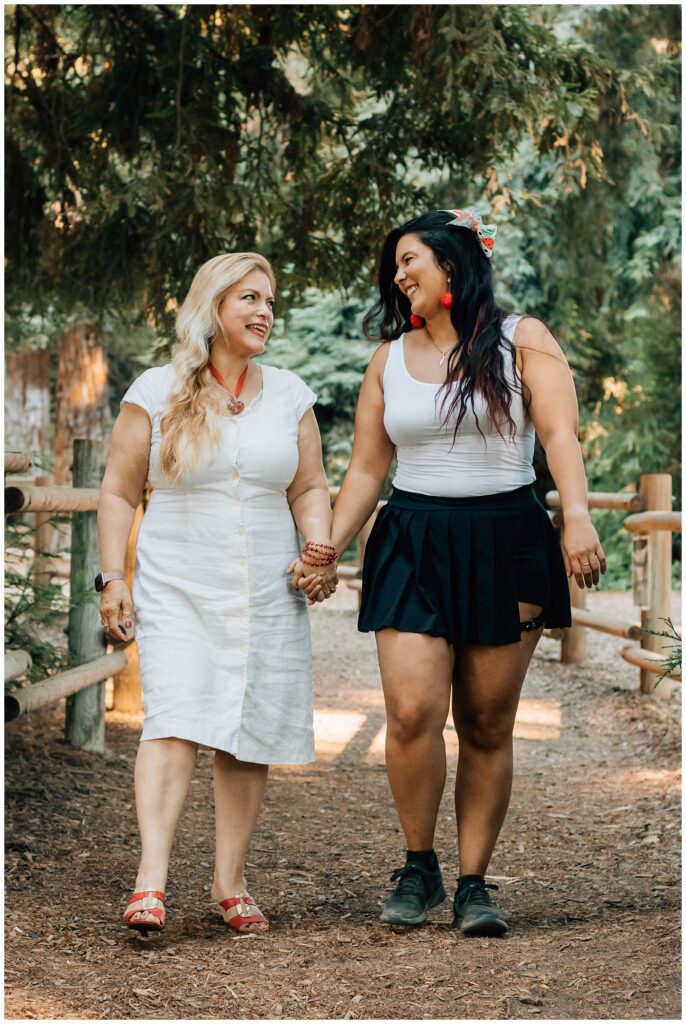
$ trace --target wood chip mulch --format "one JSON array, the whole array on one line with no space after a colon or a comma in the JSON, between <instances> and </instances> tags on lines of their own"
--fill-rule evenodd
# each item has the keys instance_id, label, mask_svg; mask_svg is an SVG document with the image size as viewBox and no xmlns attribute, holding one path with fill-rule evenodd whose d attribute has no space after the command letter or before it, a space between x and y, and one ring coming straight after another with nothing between
<instances>
[{"instance_id":1,"label":"wood chip mulch","mask_svg":"<svg viewBox=\"0 0 686 1024\"><path fill-rule=\"evenodd\" d=\"M330 605L312 611L319 760L309 767L274 768L249 858L249 888L272 922L266 937L233 937L223 924L209 896L213 853L211 754L203 751L174 849L168 892L168 926L163 935L142 939L122 928L119 920L136 873L138 846L132 776L141 720L108 712L106 757L73 750L62 741L64 706L29 715L6 726L6 1017L12 1019L677 1019L680 1014L680 700L646 698L631 690L639 672L617 657L622 641L592 633L588 661L576 666L560 665L558 643L542 639L527 680L515 740L516 771L511 808L489 871L512 929L505 939L466 939L450 928L450 899L432 912L426 928L393 931L376 920L392 870L403 862L403 846L383 766L383 705L372 636L356 633L354 598L343 590ZM450 771L435 840L450 898L454 889L456 864L451 786L455 770L455 732L446 732ZM626 611L626 596L605 594L602 607Z\"/></svg>"}]
</instances>

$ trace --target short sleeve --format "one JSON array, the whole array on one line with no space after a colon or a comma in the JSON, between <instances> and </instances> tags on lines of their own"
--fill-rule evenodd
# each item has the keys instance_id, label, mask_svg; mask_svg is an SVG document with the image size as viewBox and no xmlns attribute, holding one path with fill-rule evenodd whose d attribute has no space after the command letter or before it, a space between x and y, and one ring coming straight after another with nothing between
<instances>
[{"instance_id":1,"label":"short sleeve","mask_svg":"<svg viewBox=\"0 0 686 1024\"><path fill-rule=\"evenodd\" d=\"M155 383L155 374L154 369L149 369L139 376L130 386L121 400L120 405L127 403L135 404L145 410L152 421L159 403L158 389Z\"/></svg>"},{"instance_id":2,"label":"short sleeve","mask_svg":"<svg viewBox=\"0 0 686 1024\"><path fill-rule=\"evenodd\" d=\"M296 375L294 375L294 390L295 408L298 421L301 419L307 410L314 406L318 396Z\"/></svg>"}]
</instances>

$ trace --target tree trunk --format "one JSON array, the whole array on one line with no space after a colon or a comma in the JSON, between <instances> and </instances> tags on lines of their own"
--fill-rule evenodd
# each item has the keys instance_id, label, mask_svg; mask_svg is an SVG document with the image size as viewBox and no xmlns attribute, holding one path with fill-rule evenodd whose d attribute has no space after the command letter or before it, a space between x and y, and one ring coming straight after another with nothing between
<instances>
[{"instance_id":1,"label":"tree trunk","mask_svg":"<svg viewBox=\"0 0 686 1024\"><path fill-rule=\"evenodd\" d=\"M55 462L54 479L56 485L67 485L72 483L71 463L73 442L77 437L92 441L108 439L111 426L108 397L108 373L106 357L93 328L83 325L68 330L59 340L55 414Z\"/></svg>"},{"instance_id":2,"label":"tree trunk","mask_svg":"<svg viewBox=\"0 0 686 1024\"><path fill-rule=\"evenodd\" d=\"M48 447L48 434L50 422L50 351L46 349L8 352L6 356L5 401L5 448L22 449L45 454Z\"/></svg>"}]
</instances>

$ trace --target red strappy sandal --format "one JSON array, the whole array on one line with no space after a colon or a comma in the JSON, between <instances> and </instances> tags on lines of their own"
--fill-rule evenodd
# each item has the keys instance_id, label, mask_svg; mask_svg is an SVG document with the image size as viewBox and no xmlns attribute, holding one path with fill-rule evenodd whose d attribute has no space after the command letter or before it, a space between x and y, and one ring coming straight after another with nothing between
<instances>
[{"instance_id":1,"label":"red strappy sandal","mask_svg":"<svg viewBox=\"0 0 686 1024\"><path fill-rule=\"evenodd\" d=\"M129 928L140 932L145 935L150 931L156 931L160 932L164 929L166 916L164 906L165 894L158 890L150 889L145 891L133 893L128 902L130 904L143 900L143 905L134 909L129 906L123 916L123 922ZM136 921L132 920L136 914L143 913L151 915L157 920L142 920Z\"/></svg>"},{"instance_id":2,"label":"red strappy sandal","mask_svg":"<svg viewBox=\"0 0 686 1024\"><path fill-rule=\"evenodd\" d=\"M251 896L247 894L241 894L224 900L219 903L225 923L236 932L243 934L262 934L268 930L263 928L260 932L244 931L245 927L254 924L264 924L269 925L268 921L256 906ZM227 913L232 907L240 906L239 912L227 918ZM251 906L257 912L251 911Z\"/></svg>"}]
</instances>

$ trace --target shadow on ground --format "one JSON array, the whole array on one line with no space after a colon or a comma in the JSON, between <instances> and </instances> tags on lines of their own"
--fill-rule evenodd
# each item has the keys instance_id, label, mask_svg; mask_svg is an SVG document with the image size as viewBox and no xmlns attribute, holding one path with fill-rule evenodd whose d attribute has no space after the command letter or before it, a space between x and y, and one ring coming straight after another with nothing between
<instances>
[{"instance_id":1,"label":"shadow on ground","mask_svg":"<svg viewBox=\"0 0 686 1024\"><path fill-rule=\"evenodd\" d=\"M105 759L70 749L61 738L64 713L60 707L13 722L6 728L6 1015L13 1018L234 1019L254 1018L529 1019L561 1018L656 1019L680 1016L679 712L677 703L651 701L625 690L624 665L610 656L601 670L558 664L556 644L543 640L527 682L516 736L516 775L511 810L491 867L512 931L505 940L465 939L450 928L450 900L432 912L430 924L420 930L391 931L376 920L391 871L402 862L402 846L383 767L383 709L372 638L356 634L354 610L335 607L313 613L318 747L317 763L299 768L275 767L248 864L251 890L272 921L266 937L232 937L209 899L213 851L210 752L202 752L175 848L168 892L169 926L163 935L144 940L124 930L118 922L135 874L138 845L131 780L140 722L109 713ZM456 738L450 730L445 734L451 765L436 842L450 896L457 871L450 795Z\"/></svg>"}]
</instances>

